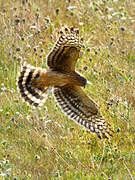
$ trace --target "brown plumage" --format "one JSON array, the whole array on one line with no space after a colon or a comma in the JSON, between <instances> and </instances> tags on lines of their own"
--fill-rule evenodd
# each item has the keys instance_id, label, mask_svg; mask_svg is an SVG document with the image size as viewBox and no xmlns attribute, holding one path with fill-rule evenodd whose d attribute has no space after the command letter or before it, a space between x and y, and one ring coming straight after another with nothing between
<instances>
[{"instance_id":1,"label":"brown plumage","mask_svg":"<svg viewBox=\"0 0 135 180\"><path fill-rule=\"evenodd\" d=\"M19 87L21 95L26 101L35 106L41 106L45 101L47 97L47 93L48 89L53 87L53 93L55 98L61 109L68 117L84 127L91 132L96 133L99 138L111 136L113 131L111 130L110 126L99 113L99 108L96 102L86 95L82 88L85 87L87 82L85 78L77 72L75 70L75 66L78 59L80 55L80 51L82 42L79 38L79 30L72 28L65 28L60 31L60 35L54 46L47 57L47 64L49 68L49 72L41 68L34 67L25 63L22 68L18 82Z\"/></svg>"}]
</instances>

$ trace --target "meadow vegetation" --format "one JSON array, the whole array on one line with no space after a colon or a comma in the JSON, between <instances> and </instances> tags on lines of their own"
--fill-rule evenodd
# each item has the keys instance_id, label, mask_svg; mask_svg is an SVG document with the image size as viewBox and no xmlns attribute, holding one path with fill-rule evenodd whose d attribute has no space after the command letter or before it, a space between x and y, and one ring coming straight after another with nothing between
<instances>
[{"instance_id":1,"label":"meadow vegetation","mask_svg":"<svg viewBox=\"0 0 135 180\"><path fill-rule=\"evenodd\" d=\"M43 179L57 179L94 180L126 180L135 178L135 0L129 0L58 0L0 0L0 179L28 180ZM87 131L67 118L56 104L51 93L41 109L30 107L20 98L16 83L21 64L25 61L32 65L46 68L46 57L58 37L58 31L63 26L71 26L79 28L81 37L83 37L83 45L80 58L77 63L76 69L86 77L90 83L85 87L85 92L95 100L100 106L101 113L111 125L115 132L114 137L109 140L99 140L97 136Z\"/></svg>"}]
</instances>

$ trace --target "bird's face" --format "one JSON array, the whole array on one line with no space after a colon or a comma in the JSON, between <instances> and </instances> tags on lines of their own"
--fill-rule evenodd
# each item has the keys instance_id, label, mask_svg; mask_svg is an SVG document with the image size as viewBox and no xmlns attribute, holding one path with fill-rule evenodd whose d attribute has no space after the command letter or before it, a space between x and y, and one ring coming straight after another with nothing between
<instances>
[{"instance_id":1,"label":"bird's face","mask_svg":"<svg viewBox=\"0 0 135 180\"><path fill-rule=\"evenodd\" d=\"M87 84L87 82L86 78L83 77L82 80L83 87L85 88Z\"/></svg>"},{"instance_id":2,"label":"bird's face","mask_svg":"<svg viewBox=\"0 0 135 180\"><path fill-rule=\"evenodd\" d=\"M86 78L85 78L77 72L75 72L75 74L76 80L77 80L79 85L85 87L87 83L87 82Z\"/></svg>"}]
</instances>

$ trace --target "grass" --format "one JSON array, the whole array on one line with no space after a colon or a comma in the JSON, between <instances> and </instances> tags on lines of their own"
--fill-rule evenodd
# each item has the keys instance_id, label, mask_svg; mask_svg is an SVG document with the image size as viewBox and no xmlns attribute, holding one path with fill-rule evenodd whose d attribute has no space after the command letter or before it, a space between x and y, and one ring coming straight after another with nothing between
<instances>
[{"instance_id":1,"label":"grass","mask_svg":"<svg viewBox=\"0 0 135 180\"><path fill-rule=\"evenodd\" d=\"M107 0L87 1L83 0L73 1L49 1L45 0L37 1L26 1L0 0L0 104L0 179L31 179L62 179L93 180L114 179L126 180L135 178L135 80L135 34L134 23L135 5L134 1L128 0ZM38 66L46 68L46 56L52 47L57 38L59 29L64 25L78 27L80 30L80 36L84 38L82 54L75 68L86 77L92 83L86 87L85 92L95 100L101 107L101 111L104 116L111 125L115 131L114 136L110 141L104 140L99 140L96 136L77 125L62 114L59 107L56 104L51 94L42 109L34 109L23 102L19 95L16 84L16 79L20 70L20 63L26 61L32 65Z\"/></svg>"}]
</instances>

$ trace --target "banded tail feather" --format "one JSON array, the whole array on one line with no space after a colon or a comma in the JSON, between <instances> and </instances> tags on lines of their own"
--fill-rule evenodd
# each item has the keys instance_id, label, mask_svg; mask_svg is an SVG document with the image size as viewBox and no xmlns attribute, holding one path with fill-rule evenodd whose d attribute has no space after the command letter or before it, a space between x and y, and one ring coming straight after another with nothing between
<instances>
[{"instance_id":1,"label":"banded tail feather","mask_svg":"<svg viewBox=\"0 0 135 180\"><path fill-rule=\"evenodd\" d=\"M107 123L104 119L99 113L95 114L93 112L93 114L87 110L85 112L85 109L80 101L75 94L76 93L71 93L73 92L68 89L66 92L67 87L66 89L58 87L54 88L54 93L55 99L62 110L69 118L73 120L80 125L81 125L87 129L87 130L97 134L97 135L101 140L102 136L104 138L109 138L109 136L112 136L112 132L113 132L110 127L109 123Z\"/></svg>"},{"instance_id":2,"label":"banded tail feather","mask_svg":"<svg viewBox=\"0 0 135 180\"><path fill-rule=\"evenodd\" d=\"M20 76L19 76L18 80L18 84L19 90L21 95L24 99L26 101L30 104L34 105L35 106L42 106L45 101L47 97L47 88L36 88L32 86L32 81L34 78L38 78L39 76L39 72L40 68L37 68L28 64L25 62L21 68Z\"/></svg>"}]
</instances>

